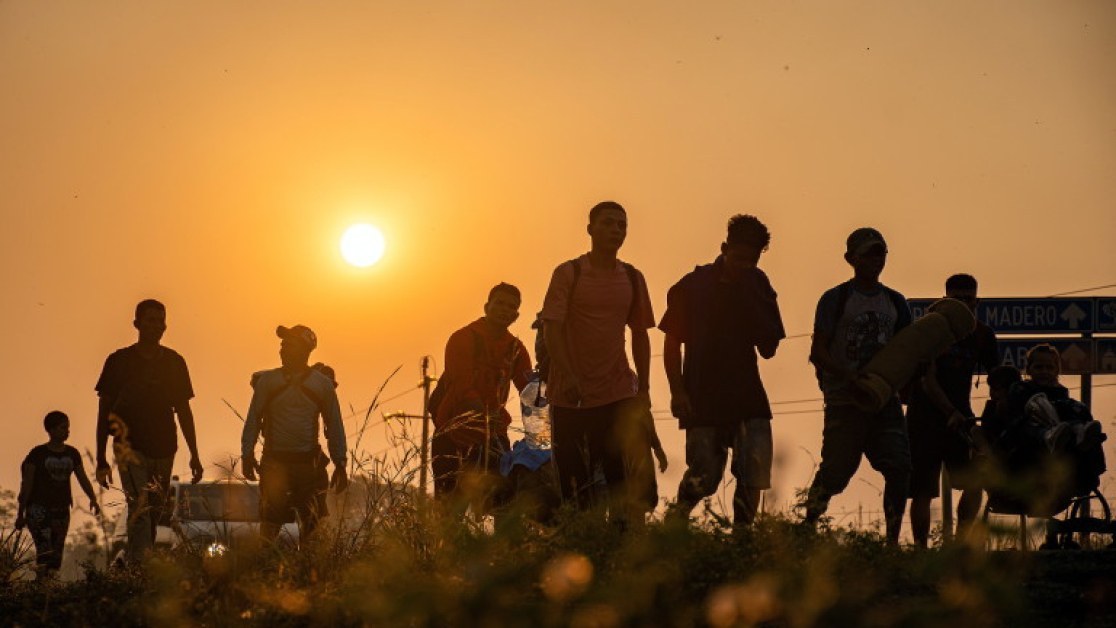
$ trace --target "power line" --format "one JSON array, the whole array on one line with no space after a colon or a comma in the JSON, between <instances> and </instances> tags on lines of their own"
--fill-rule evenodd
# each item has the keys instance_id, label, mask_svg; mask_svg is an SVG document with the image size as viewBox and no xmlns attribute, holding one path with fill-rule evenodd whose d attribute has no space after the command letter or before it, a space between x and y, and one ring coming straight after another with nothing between
<instances>
[{"instance_id":1,"label":"power line","mask_svg":"<svg viewBox=\"0 0 1116 628\"><path fill-rule=\"evenodd\" d=\"M1109 284L1105 285L1064 292L1055 294L1049 295L1049 297L1057 297L1070 295L1110 288L1116 287L1116 284Z\"/></svg>"}]
</instances>

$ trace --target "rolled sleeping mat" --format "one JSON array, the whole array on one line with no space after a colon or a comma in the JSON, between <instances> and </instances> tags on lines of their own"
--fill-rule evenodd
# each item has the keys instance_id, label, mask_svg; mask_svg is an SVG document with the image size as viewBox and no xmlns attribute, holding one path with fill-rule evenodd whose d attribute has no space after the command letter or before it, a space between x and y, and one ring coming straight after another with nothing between
<instances>
[{"instance_id":1,"label":"rolled sleeping mat","mask_svg":"<svg viewBox=\"0 0 1116 628\"><path fill-rule=\"evenodd\" d=\"M879 411L912 377L920 365L936 357L950 346L972 333L976 325L976 319L965 303L949 298L939 300L930 306L926 314L899 332L884 346L876 354L862 370L852 389L854 401L861 409L873 412Z\"/></svg>"}]
</instances>

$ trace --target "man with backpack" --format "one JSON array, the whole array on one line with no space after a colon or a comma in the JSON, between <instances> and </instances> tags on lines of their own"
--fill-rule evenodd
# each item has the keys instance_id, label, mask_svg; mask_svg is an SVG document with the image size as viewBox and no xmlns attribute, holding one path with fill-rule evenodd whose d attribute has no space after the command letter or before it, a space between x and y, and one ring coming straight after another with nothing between
<instances>
[{"instance_id":1,"label":"man with backpack","mask_svg":"<svg viewBox=\"0 0 1116 628\"><path fill-rule=\"evenodd\" d=\"M309 355L317 346L316 334L305 325L279 326L275 332L281 340L280 355L282 367L254 373L251 380L253 394L242 434L242 467L245 478L255 481L258 471L260 483L260 535L267 540L275 540L283 524L292 520L292 510L299 522L301 542L312 534L320 519L328 514L325 499L326 489L331 486L340 493L347 485L347 444L332 369L322 364L309 365ZM328 459L319 445L319 416L323 419L329 454ZM255 456L256 441L263 434L262 458L258 463ZM334 466L332 478L328 478L326 468L331 459Z\"/></svg>"},{"instance_id":2,"label":"man with backpack","mask_svg":"<svg viewBox=\"0 0 1116 628\"><path fill-rule=\"evenodd\" d=\"M541 315L545 341L551 362L547 389L552 411L552 433L553 449L563 500L585 511L592 505L592 479L599 464L608 488L611 518L619 524L646 511L649 500L647 478L655 479L650 457L654 434L649 395L650 346L648 331L655 323L645 280L639 271L616 257L626 238L628 222L625 209L614 201L603 201L590 210L587 231L591 239L591 252L559 265L552 274ZM630 369L625 348L625 327L631 328L635 373Z\"/></svg>"},{"instance_id":3,"label":"man with backpack","mask_svg":"<svg viewBox=\"0 0 1116 628\"><path fill-rule=\"evenodd\" d=\"M854 405L851 389L861 370L897 332L911 322L911 313L905 297L880 282L888 251L882 235L875 228L858 228L847 237L845 259L854 270L854 278L825 292L819 300L816 312L810 358L817 371L824 399L824 426L820 465L807 495L805 521L812 526L825 512L831 498L844 490L857 469L863 455L884 478L883 506L888 543L897 544L908 493L912 465L906 424L899 398L895 396L878 412L867 412Z\"/></svg>"},{"instance_id":4,"label":"man with backpack","mask_svg":"<svg viewBox=\"0 0 1116 628\"><path fill-rule=\"evenodd\" d=\"M501 455L511 449L508 434L511 417L505 406L513 383L518 391L526 386L531 369L531 361L524 344L507 330L518 317L521 298L519 289L507 283L500 283L491 289L484 307L484 316L453 333L446 344L445 368L431 401L435 429L431 444L431 460L436 498L462 510L472 503L480 514L499 501L501 480L499 465Z\"/></svg>"},{"instance_id":5,"label":"man with backpack","mask_svg":"<svg viewBox=\"0 0 1116 628\"><path fill-rule=\"evenodd\" d=\"M733 452L731 469L736 481L733 503L735 524L750 525L756 516L762 491L769 488L773 453L770 406L760 375L756 353L770 360L785 334L775 293L765 273L756 266L771 240L767 227L753 215L736 215L729 219L726 238L714 263L696 267L668 291L667 308L659 327L665 332L664 364L670 385L672 412L686 434L686 468L671 515L685 519L700 500L713 494L721 481L730 448ZM682 344L686 349L683 363Z\"/></svg>"}]
</instances>

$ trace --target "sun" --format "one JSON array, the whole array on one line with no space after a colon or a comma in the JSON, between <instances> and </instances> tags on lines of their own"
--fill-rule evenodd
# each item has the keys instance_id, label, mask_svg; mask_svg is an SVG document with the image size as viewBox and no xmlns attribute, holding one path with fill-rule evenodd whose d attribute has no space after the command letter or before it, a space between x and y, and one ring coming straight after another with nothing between
<instances>
[{"instance_id":1,"label":"sun","mask_svg":"<svg viewBox=\"0 0 1116 628\"><path fill-rule=\"evenodd\" d=\"M361 268L371 266L381 259L385 251L386 243L382 232L375 226L368 224L356 224L349 227L341 237L340 248L342 256L350 265Z\"/></svg>"}]
</instances>

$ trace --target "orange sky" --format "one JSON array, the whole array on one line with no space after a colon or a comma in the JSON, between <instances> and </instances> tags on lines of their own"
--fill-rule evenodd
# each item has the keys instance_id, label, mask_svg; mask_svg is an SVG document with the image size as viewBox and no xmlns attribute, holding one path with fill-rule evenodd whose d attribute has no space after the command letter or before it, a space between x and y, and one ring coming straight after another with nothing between
<instances>
[{"instance_id":1,"label":"orange sky","mask_svg":"<svg viewBox=\"0 0 1116 628\"><path fill-rule=\"evenodd\" d=\"M0 487L17 487L19 458L44 437L40 422L47 409L63 409L74 419L73 445L92 447L96 402L92 388L106 354L135 340L130 318L135 302L150 295L169 305L167 343L185 356L193 374L202 454L208 465L236 452L240 423L222 401L246 409L251 371L278 365L275 325L306 323L321 337L317 358L338 368L342 405L363 408L392 368L404 366L387 391L398 395L417 382L420 356L441 354L448 333L477 317L489 286L507 280L524 289L524 319L512 329L526 340L553 266L587 249L585 214L594 202L609 197L627 206L632 229L621 255L645 271L658 316L668 287L696 264L710 261L731 213L754 212L769 224L775 239L762 262L779 293L789 334L808 332L818 294L850 274L840 256L849 230L870 223L885 232L892 252L883 280L910 296L935 296L951 272L972 271L986 296L1039 296L1116 282L1116 6L1110 2L735 2L677 3L333 2L325 6L280 2L113 3L11 1L0 3L0 182L9 239L1 250L7 296L0 317L9 338L7 377L2 380L10 433L0 444ZM820 412L776 416L775 435L784 456L776 477L780 501L808 482L820 444ZM803 339L791 339L763 372L774 401L818 398ZM361 271L345 267L336 249L343 228L357 220L379 224L389 239L382 263ZM864 471L833 508L875 507L879 475ZM658 423L673 462L660 492L671 497L683 465L682 438L672 422ZM1114 388L1099 388L1094 413L1116 434ZM661 365L656 357L651 391L658 410L669 406ZM390 410L418 412L422 396L413 392L388 405ZM370 452L387 447L381 430L365 439ZM820 403L775 407L818 411Z\"/></svg>"}]
</instances>

